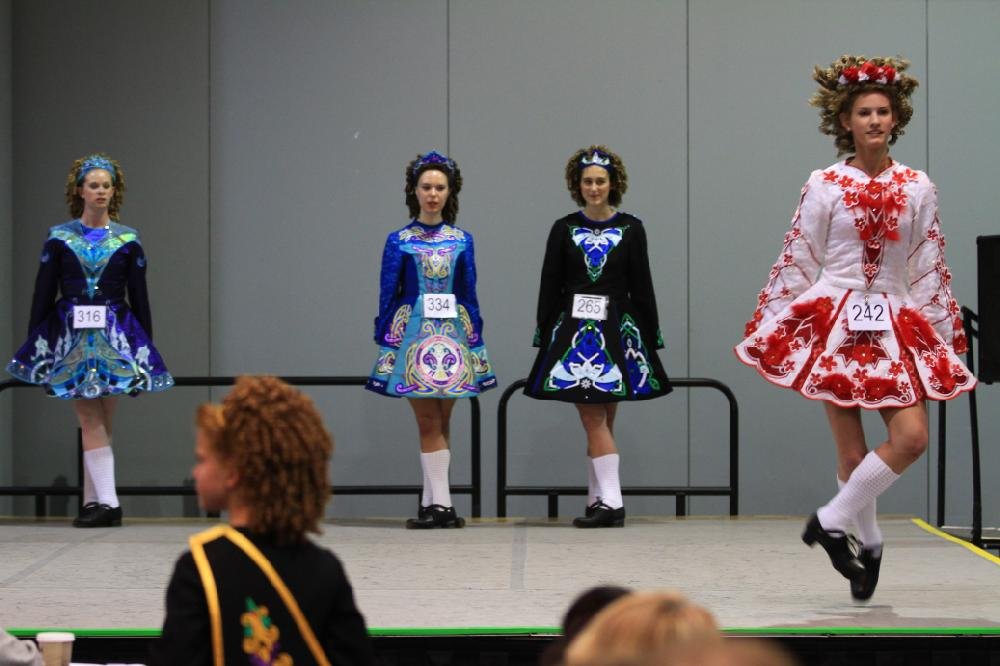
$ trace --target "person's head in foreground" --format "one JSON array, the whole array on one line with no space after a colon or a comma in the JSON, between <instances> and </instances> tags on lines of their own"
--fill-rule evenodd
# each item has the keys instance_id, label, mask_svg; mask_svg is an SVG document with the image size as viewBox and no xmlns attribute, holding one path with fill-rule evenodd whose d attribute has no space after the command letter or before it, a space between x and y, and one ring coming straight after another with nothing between
<instances>
[{"instance_id":1,"label":"person's head in foreground","mask_svg":"<svg viewBox=\"0 0 1000 666\"><path fill-rule=\"evenodd\" d=\"M712 645L722 640L717 623L709 611L691 602L678 592L660 591L632 593L617 600L598 613L568 646L564 663L568 666L648 666L669 664L695 647Z\"/></svg>"},{"instance_id":2,"label":"person's head in foreground","mask_svg":"<svg viewBox=\"0 0 1000 666\"><path fill-rule=\"evenodd\" d=\"M277 378L268 376L241 376L221 404L202 404L197 411L196 463L192 471L200 503L206 511L227 511L232 525L270 536L280 543L297 543L305 540L307 532L317 533L329 495L328 464L333 448L333 442L312 400L306 395Z\"/></svg>"},{"instance_id":3,"label":"person's head in foreground","mask_svg":"<svg viewBox=\"0 0 1000 666\"><path fill-rule=\"evenodd\" d=\"M592 620L594 616L607 606L618 599L630 593L629 589L623 587L610 585L592 587L579 594L570 605L565 614L562 621L562 636L553 641L542 654L538 663L542 666L555 666L563 663L566 647L579 632Z\"/></svg>"}]
</instances>

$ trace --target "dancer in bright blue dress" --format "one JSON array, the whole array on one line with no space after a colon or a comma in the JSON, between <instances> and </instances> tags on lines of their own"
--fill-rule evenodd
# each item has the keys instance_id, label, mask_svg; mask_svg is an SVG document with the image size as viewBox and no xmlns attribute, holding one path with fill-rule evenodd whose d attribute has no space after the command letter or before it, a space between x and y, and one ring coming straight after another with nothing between
<instances>
[{"instance_id":1,"label":"dancer in bright blue dress","mask_svg":"<svg viewBox=\"0 0 1000 666\"><path fill-rule=\"evenodd\" d=\"M115 490L113 453L111 447L112 421L118 395L167 390L174 382L152 342L152 324L145 277L146 258L136 230L117 222L126 184L119 164L101 153L75 160L67 180L66 198L73 220L51 228L43 248L33 296L27 338L6 369L21 381L42 385L51 396L74 400L73 406L82 431L84 452L84 506L74 523L78 528L121 525L121 510Z\"/></svg>"},{"instance_id":2,"label":"dancer in bright blue dress","mask_svg":"<svg viewBox=\"0 0 1000 666\"><path fill-rule=\"evenodd\" d=\"M379 347L377 359L366 388L383 395L408 398L419 427L424 487L417 518L407 521L408 528L461 527L465 522L457 516L451 502L448 478L450 455L448 438L450 417L455 398L472 397L497 385L482 337L483 324L476 293L476 272L472 234L454 226L458 210L458 196L462 183L461 173L452 159L433 151L415 158L406 169L406 202L413 220L406 226L388 235L382 257L379 308L375 321L374 340Z\"/></svg>"}]
</instances>

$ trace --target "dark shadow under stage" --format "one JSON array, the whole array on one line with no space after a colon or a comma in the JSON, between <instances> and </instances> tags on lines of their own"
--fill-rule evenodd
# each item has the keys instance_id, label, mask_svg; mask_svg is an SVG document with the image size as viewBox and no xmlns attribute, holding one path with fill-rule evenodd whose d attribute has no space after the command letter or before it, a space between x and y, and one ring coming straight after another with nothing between
<instances>
[{"instance_id":1,"label":"dark shadow under stage","mask_svg":"<svg viewBox=\"0 0 1000 666\"><path fill-rule=\"evenodd\" d=\"M799 539L803 518L631 518L624 529L576 530L566 522L515 518L472 520L464 530L406 531L400 519L340 520L327 524L318 541L334 550L344 562L385 664L530 664L554 633L566 606L581 589L609 582L639 589L674 588L713 611L731 636L778 636L812 664L840 663L834 655L844 654L851 663L1000 664L1000 559L932 529L922 521L900 518L882 520L886 546L879 589L868 604L853 603L846 582L833 571L822 549L808 549ZM127 520L123 529L74 530L64 518L41 521L8 520L0 524L0 624L26 636L41 628L70 629L79 635L75 660L139 660L162 621L164 590L176 556L186 547L187 536L212 524L207 521ZM896 655L887 662L877 654Z\"/></svg>"}]
</instances>

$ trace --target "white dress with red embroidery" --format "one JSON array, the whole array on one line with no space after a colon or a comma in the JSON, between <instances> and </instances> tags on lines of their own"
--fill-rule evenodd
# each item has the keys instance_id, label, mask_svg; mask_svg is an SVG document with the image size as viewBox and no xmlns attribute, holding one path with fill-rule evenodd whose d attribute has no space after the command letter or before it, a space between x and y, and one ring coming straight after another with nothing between
<instances>
[{"instance_id":1,"label":"white dress with red embroidery","mask_svg":"<svg viewBox=\"0 0 1000 666\"><path fill-rule=\"evenodd\" d=\"M922 399L947 400L975 387L976 379L958 357L967 347L959 307L950 290L951 275L944 258L944 239L939 226L936 189L925 173L894 163L874 178L843 161L811 174L804 188L782 251L758 297L756 312L746 326L745 339L734 348L739 358L774 384L796 390L807 398L872 409L909 406ZM849 330L847 301L853 292L886 297L891 325L888 330Z\"/></svg>"}]
</instances>

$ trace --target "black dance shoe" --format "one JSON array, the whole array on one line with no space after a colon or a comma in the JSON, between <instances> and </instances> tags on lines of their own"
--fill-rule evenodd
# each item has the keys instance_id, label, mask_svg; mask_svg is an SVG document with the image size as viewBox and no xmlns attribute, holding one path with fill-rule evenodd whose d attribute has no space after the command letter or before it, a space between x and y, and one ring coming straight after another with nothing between
<instances>
[{"instance_id":1,"label":"black dance shoe","mask_svg":"<svg viewBox=\"0 0 1000 666\"><path fill-rule=\"evenodd\" d=\"M83 528L92 528L121 526L122 522L122 511L121 507L111 507L106 504L100 504L96 502L90 502L83 506L78 516L72 523L74 527Z\"/></svg>"},{"instance_id":2,"label":"black dance shoe","mask_svg":"<svg viewBox=\"0 0 1000 666\"><path fill-rule=\"evenodd\" d=\"M863 601L871 598L874 592L878 582L880 567L882 556L882 546L877 546L875 549L862 548L860 552L858 558L865 568L865 574L860 580L851 580L851 594L854 599Z\"/></svg>"},{"instance_id":3,"label":"black dance shoe","mask_svg":"<svg viewBox=\"0 0 1000 666\"><path fill-rule=\"evenodd\" d=\"M418 502L418 510L417 515L418 519L423 519L430 515L430 510L429 506L424 506Z\"/></svg>"},{"instance_id":4,"label":"black dance shoe","mask_svg":"<svg viewBox=\"0 0 1000 666\"><path fill-rule=\"evenodd\" d=\"M825 530L821 525L815 512L810 518L802 535L802 541L811 547L818 541L826 551L835 569L852 582L859 581L865 576L865 567L851 549L847 535L843 532L838 530Z\"/></svg>"},{"instance_id":5,"label":"black dance shoe","mask_svg":"<svg viewBox=\"0 0 1000 666\"><path fill-rule=\"evenodd\" d=\"M587 515L573 519L573 525L578 528L624 527L625 511L624 507L614 509L599 501L589 507Z\"/></svg>"},{"instance_id":6,"label":"black dance shoe","mask_svg":"<svg viewBox=\"0 0 1000 666\"><path fill-rule=\"evenodd\" d=\"M437 504L433 504L427 507L422 507L422 511L418 512L418 517L406 520L406 529L430 529L438 527L447 528L464 528L465 520L457 515L453 506L445 507Z\"/></svg>"},{"instance_id":7,"label":"black dance shoe","mask_svg":"<svg viewBox=\"0 0 1000 666\"><path fill-rule=\"evenodd\" d=\"M597 508L601 503L599 499L586 507L585 512L585 517L589 518L593 517L594 514Z\"/></svg>"}]
</instances>

